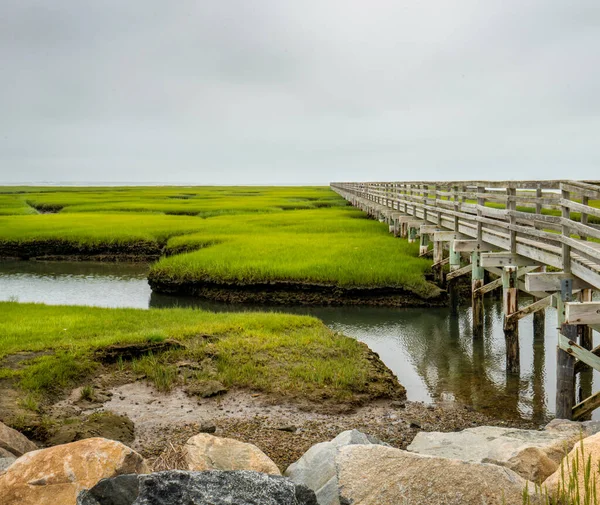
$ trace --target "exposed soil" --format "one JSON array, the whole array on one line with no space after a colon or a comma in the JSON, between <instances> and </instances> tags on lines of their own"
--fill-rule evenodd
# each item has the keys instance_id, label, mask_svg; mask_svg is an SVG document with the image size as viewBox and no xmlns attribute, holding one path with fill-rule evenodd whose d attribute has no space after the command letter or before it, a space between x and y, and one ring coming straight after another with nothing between
<instances>
[{"instance_id":1,"label":"exposed soil","mask_svg":"<svg viewBox=\"0 0 600 505\"><path fill-rule=\"evenodd\" d=\"M17 258L27 260L31 259L46 260L75 261L124 261L139 262L159 259L163 252L163 245L155 242L147 241L141 241L121 244L117 243L93 244L79 244L67 241L51 240L35 240L27 242L0 241L0 260L13 259Z\"/></svg>"},{"instance_id":2,"label":"exposed soil","mask_svg":"<svg viewBox=\"0 0 600 505\"><path fill-rule=\"evenodd\" d=\"M55 413L64 412L72 415L78 408L83 419L101 412L112 412L113 425L109 424L110 433L128 417L135 426L135 438L131 446L143 454L157 470L168 468L184 468L178 453L188 438L202 431L214 432L216 436L230 437L255 444L274 460L283 471L312 445L333 438L342 431L355 428L376 436L397 448L406 448L418 431L453 431L479 425L496 425L535 428L531 423L521 421L509 422L495 420L454 403L428 404L383 400L375 401L342 414L324 406L282 401L272 396L241 390L234 390L220 396L202 399L191 398L180 387L167 394L160 393L144 382L138 381L106 389L102 394L106 401L96 404L82 404L79 390L54 406Z\"/></svg>"},{"instance_id":3,"label":"exposed soil","mask_svg":"<svg viewBox=\"0 0 600 505\"><path fill-rule=\"evenodd\" d=\"M447 305L447 295L445 291L439 291L438 295L430 298L423 298L402 289L386 288L345 288L329 285L313 284L297 282L273 282L261 284L244 285L238 284L219 284L207 282L186 282L166 281L155 277L151 271L148 281L153 291L164 294L175 295L185 295L228 303L276 304L281 305L349 305L387 306L406 307L438 307Z\"/></svg>"}]
</instances>

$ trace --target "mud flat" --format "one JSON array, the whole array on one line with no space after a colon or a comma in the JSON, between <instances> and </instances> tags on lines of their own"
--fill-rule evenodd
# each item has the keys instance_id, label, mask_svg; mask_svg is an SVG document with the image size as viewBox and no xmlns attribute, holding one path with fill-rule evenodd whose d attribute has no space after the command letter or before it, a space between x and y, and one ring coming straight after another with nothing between
<instances>
[{"instance_id":1,"label":"mud flat","mask_svg":"<svg viewBox=\"0 0 600 505\"><path fill-rule=\"evenodd\" d=\"M151 271L148 280L153 291L159 294L193 296L204 299L228 303L242 303L292 305L329 305L333 306L354 305L403 307L438 307L447 305L447 294L443 291L437 292L435 296L424 298L403 289L385 288L346 288L333 285L275 281L266 283L252 284L218 283L199 281L180 282L162 279Z\"/></svg>"}]
</instances>

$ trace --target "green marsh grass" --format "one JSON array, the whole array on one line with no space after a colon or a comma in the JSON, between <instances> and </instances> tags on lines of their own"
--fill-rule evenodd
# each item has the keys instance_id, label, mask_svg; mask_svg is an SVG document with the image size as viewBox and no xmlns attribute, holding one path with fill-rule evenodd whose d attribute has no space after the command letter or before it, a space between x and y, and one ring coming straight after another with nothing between
<instances>
[{"instance_id":1,"label":"green marsh grass","mask_svg":"<svg viewBox=\"0 0 600 505\"><path fill-rule=\"evenodd\" d=\"M370 353L367 347L353 339L334 333L313 317L270 313L214 313L191 309L113 309L0 302L0 358L18 352L52 351L52 353L32 359L24 369L12 370L11 376L27 392L44 394L79 384L89 384L89 377L98 371L99 365L94 359L94 350L116 343L147 342L163 336L182 342L186 348L140 357L134 362L122 362L114 367L144 374L158 389L166 391L181 380L174 363L188 359L201 364L207 361L212 364L203 368L203 377L218 380L229 387L243 387L290 396L349 399L369 392L380 383L381 375L369 359Z\"/></svg>"},{"instance_id":2,"label":"green marsh grass","mask_svg":"<svg viewBox=\"0 0 600 505\"><path fill-rule=\"evenodd\" d=\"M93 254L95 250L116 250L120 247L136 246L127 250L128 254L140 254L148 245L155 255L163 249L167 256L152 267L150 277L163 283L210 282L229 285L274 282L287 282L358 288L387 287L400 288L424 298L437 295L439 291L424 279L431 262L418 256L418 245L390 237L386 225L370 220L327 187L123 187L119 188L0 188L0 235L0 248L16 245L21 248L36 247L38 251L52 244L52 252L63 246L68 254ZM3 215L15 208L14 201L30 203L28 214ZM37 213L32 209L61 209L58 213Z\"/></svg>"}]
</instances>

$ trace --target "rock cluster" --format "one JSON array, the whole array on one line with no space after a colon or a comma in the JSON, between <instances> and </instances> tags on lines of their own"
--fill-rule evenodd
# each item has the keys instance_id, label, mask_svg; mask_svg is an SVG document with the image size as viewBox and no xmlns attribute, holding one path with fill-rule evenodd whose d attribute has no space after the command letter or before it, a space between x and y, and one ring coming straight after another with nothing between
<instances>
[{"instance_id":1,"label":"rock cluster","mask_svg":"<svg viewBox=\"0 0 600 505\"><path fill-rule=\"evenodd\" d=\"M18 432L0 424L0 458L18 458L0 474L0 497L3 505L151 505L173 505L181 503L192 505L349 505L415 505L425 503L432 505L520 505L525 490L529 491L531 504L543 503L535 496L535 484L541 484L551 496L560 488L565 468L580 468L578 475L571 478L576 492L583 496L600 493L600 423L575 423L567 421L554 421L541 431L486 427L474 428L452 433L420 433L406 451L394 448L370 436L355 430L343 432L330 441L314 445L281 476L277 467L257 446L204 433L191 437L183 448L182 469L151 473L140 455L120 442L101 438L91 438L40 450ZM589 463L595 478L585 479L583 469Z\"/></svg>"}]
</instances>

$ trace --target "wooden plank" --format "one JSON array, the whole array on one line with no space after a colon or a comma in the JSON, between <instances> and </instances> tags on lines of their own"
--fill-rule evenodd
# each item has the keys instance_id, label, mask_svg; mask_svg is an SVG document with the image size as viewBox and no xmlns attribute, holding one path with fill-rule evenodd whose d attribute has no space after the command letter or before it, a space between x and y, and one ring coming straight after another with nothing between
<instances>
[{"instance_id":1,"label":"wooden plank","mask_svg":"<svg viewBox=\"0 0 600 505\"><path fill-rule=\"evenodd\" d=\"M508 316L510 319L514 319L519 320L535 312L546 308L552 305L552 294L527 306Z\"/></svg>"},{"instance_id":2,"label":"wooden plank","mask_svg":"<svg viewBox=\"0 0 600 505\"><path fill-rule=\"evenodd\" d=\"M441 231L439 226L435 225L421 225L420 230L421 235L428 234L433 234L436 232Z\"/></svg>"},{"instance_id":3,"label":"wooden plank","mask_svg":"<svg viewBox=\"0 0 600 505\"><path fill-rule=\"evenodd\" d=\"M560 184L560 190L568 191L577 194L581 196L586 196L593 199L600 199L600 187L575 181L565 181Z\"/></svg>"},{"instance_id":4,"label":"wooden plank","mask_svg":"<svg viewBox=\"0 0 600 505\"><path fill-rule=\"evenodd\" d=\"M491 244L490 244L476 240L454 240L454 246L455 250L459 252L488 251L497 251L499 248Z\"/></svg>"},{"instance_id":5,"label":"wooden plank","mask_svg":"<svg viewBox=\"0 0 600 505\"><path fill-rule=\"evenodd\" d=\"M493 267L516 266L540 266L539 262L530 259L516 254L505 252L487 252L481 254L481 263L483 267Z\"/></svg>"},{"instance_id":6,"label":"wooden plank","mask_svg":"<svg viewBox=\"0 0 600 505\"><path fill-rule=\"evenodd\" d=\"M462 234L454 231L439 231L434 233L434 241L441 241L448 242L456 240L466 238Z\"/></svg>"},{"instance_id":7,"label":"wooden plank","mask_svg":"<svg viewBox=\"0 0 600 505\"><path fill-rule=\"evenodd\" d=\"M466 266L448 273L447 277L447 280L451 280L453 279L469 273L473 270L471 264Z\"/></svg>"},{"instance_id":8,"label":"wooden plank","mask_svg":"<svg viewBox=\"0 0 600 505\"><path fill-rule=\"evenodd\" d=\"M502 287L502 280L503 279L499 278L477 289L472 293L477 294L484 294L500 287Z\"/></svg>"},{"instance_id":9,"label":"wooden plank","mask_svg":"<svg viewBox=\"0 0 600 505\"><path fill-rule=\"evenodd\" d=\"M570 200L565 200L561 199L560 204L570 208L573 211L591 215L598 217L600 217L600 208L592 207L588 205L584 205Z\"/></svg>"},{"instance_id":10,"label":"wooden plank","mask_svg":"<svg viewBox=\"0 0 600 505\"><path fill-rule=\"evenodd\" d=\"M556 292L560 290L561 282L562 280L571 279L573 282L573 290L588 289L592 287L592 286L571 274L560 272L544 272L542 273L528 273L525 277L525 286L527 291L535 291Z\"/></svg>"},{"instance_id":11,"label":"wooden plank","mask_svg":"<svg viewBox=\"0 0 600 505\"><path fill-rule=\"evenodd\" d=\"M593 324L600 324L600 302L570 302L565 304L565 322L568 324L586 325Z\"/></svg>"},{"instance_id":12,"label":"wooden plank","mask_svg":"<svg viewBox=\"0 0 600 505\"><path fill-rule=\"evenodd\" d=\"M600 357L595 355L592 351L587 350L577 344L574 339L559 333L558 338L559 347L566 352L577 359L595 369L596 370L600 371Z\"/></svg>"},{"instance_id":13,"label":"wooden plank","mask_svg":"<svg viewBox=\"0 0 600 505\"><path fill-rule=\"evenodd\" d=\"M572 419L575 420L584 419L587 415L600 406L600 392L598 392L587 398L573 407L572 412Z\"/></svg>"},{"instance_id":14,"label":"wooden plank","mask_svg":"<svg viewBox=\"0 0 600 505\"><path fill-rule=\"evenodd\" d=\"M433 264L432 267L433 268L439 267L445 265L449 263L449 258L445 258L440 261Z\"/></svg>"}]
</instances>

